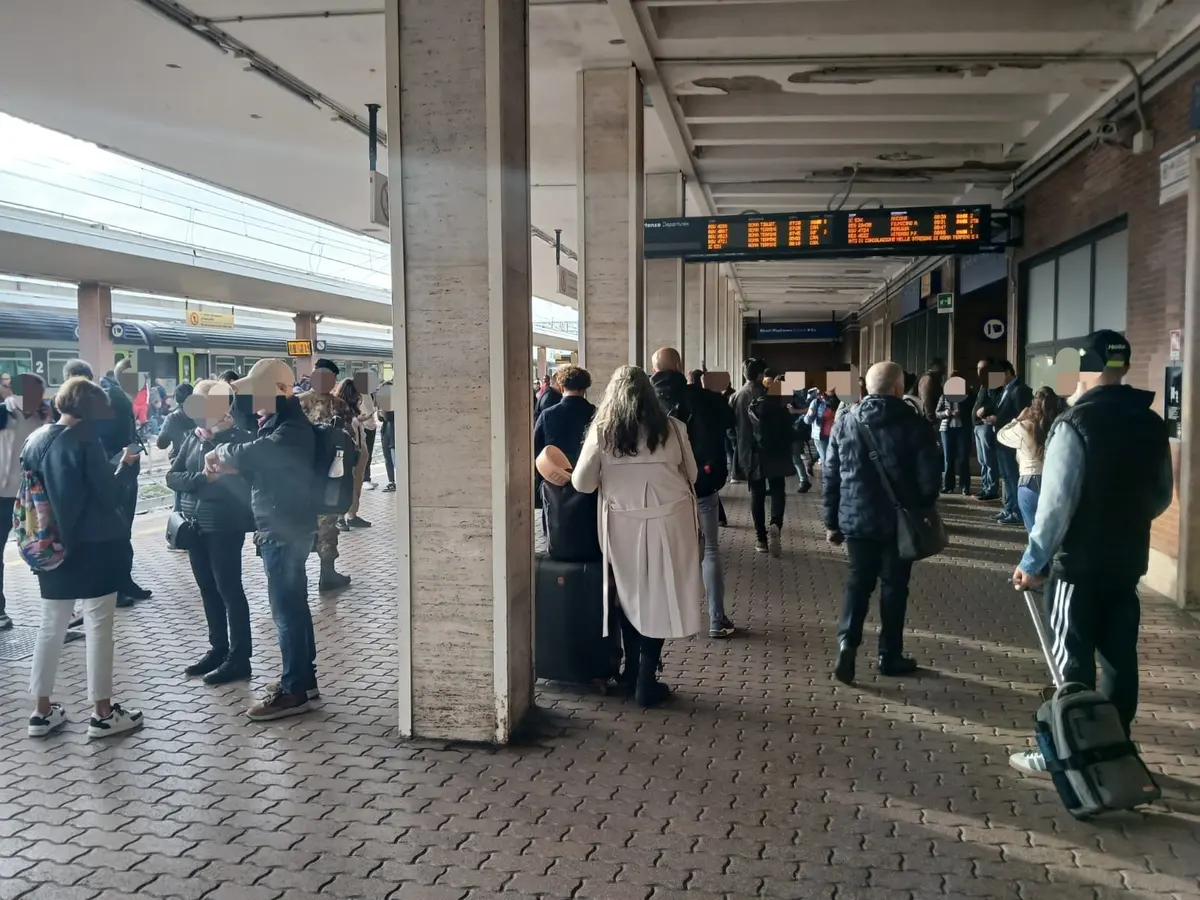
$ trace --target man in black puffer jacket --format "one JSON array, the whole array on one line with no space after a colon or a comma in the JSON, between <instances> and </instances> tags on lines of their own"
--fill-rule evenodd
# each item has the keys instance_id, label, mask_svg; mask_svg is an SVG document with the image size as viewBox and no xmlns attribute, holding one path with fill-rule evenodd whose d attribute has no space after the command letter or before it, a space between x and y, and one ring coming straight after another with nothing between
<instances>
[{"instance_id":1,"label":"man in black puffer jacket","mask_svg":"<svg viewBox=\"0 0 1200 900\"><path fill-rule=\"evenodd\" d=\"M880 362L871 367L866 376L867 396L851 411L838 420L832 433L823 474L823 519L830 543L846 543L849 569L838 633L839 651L834 675L847 685L854 680L856 650L861 642L864 622L876 581L881 582L879 672L888 676L910 674L918 665L903 653L903 632L912 563L901 560L898 553L895 510L860 431L869 428L898 501L907 508L933 506L940 494L942 461L934 430L927 420L914 414L904 400L904 373L894 362Z\"/></svg>"},{"instance_id":2,"label":"man in black puffer jacket","mask_svg":"<svg viewBox=\"0 0 1200 900\"><path fill-rule=\"evenodd\" d=\"M734 424L733 412L720 395L697 384L689 384L682 371L683 365L679 352L672 348L661 348L653 354L653 383L660 400L670 415L686 425L697 467L696 491L700 521L704 539L703 574L709 609L711 638L726 638L734 634L734 627L725 614L723 570L719 550L720 490L729 479L725 446L726 433Z\"/></svg>"}]
</instances>

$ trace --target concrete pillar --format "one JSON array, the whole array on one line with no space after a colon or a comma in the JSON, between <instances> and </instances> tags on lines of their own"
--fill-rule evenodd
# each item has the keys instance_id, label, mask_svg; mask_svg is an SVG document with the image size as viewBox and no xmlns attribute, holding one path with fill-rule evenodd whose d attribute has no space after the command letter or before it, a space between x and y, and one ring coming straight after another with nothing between
<instances>
[{"instance_id":1,"label":"concrete pillar","mask_svg":"<svg viewBox=\"0 0 1200 900\"><path fill-rule=\"evenodd\" d=\"M547 348L543 347L536 347L536 375L539 380L543 378L547 372Z\"/></svg>"},{"instance_id":2,"label":"concrete pillar","mask_svg":"<svg viewBox=\"0 0 1200 900\"><path fill-rule=\"evenodd\" d=\"M297 378L312 374L316 356L315 344L317 337L317 315L309 313L299 313L294 316L295 326L295 339L311 341L315 355L307 357L298 357L294 359Z\"/></svg>"},{"instance_id":3,"label":"concrete pillar","mask_svg":"<svg viewBox=\"0 0 1200 900\"><path fill-rule=\"evenodd\" d=\"M654 351L660 347L669 346L683 351L681 344L683 337L683 263L681 259L655 259L645 261L645 318L646 346L645 359L648 364ZM681 172L645 175L645 218L676 218L684 215L684 179Z\"/></svg>"},{"instance_id":4,"label":"concrete pillar","mask_svg":"<svg viewBox=\"0 0 1200 900\"><path fill-rule=\"evenodd\" d=\"M642 238L644 209L643 92L636 68L626 67L580 71L578 78L578 230L580 237L578 268L579 345L582 364L592 374L594 396L599 399L613 371L619 366L644 364L644 267Z\"/></svg>"},{"instance_id":5,"label":"concrete pillar","mask_svg":"<svg viewBox=\"0 0 1200 900\"><path fill-rule=\"evenodd\" d=\"M691 369L700 368L704 357L704 300L707 265L700 263L686 263L684 267L683 330L681 350L685 367Z\"/></svg>"},{"instance_id":6,"label":"concrete pillar","mask_svg":"<svg viewBox=\"0 0 1200 900\"><path fill-rule=\"evenodd\" d=\"M1175 597L1178 607L1192 609L1200 608L1200 394L1200 252L1200 173L1200 150L1193 151L1189 174L1191 187L1188 203L1183 329L1180 365L1182 369L1182 409L1178 441L1172 441L1171 449L1173 456L1180 525Z\"/></svg>"},{"instance_id":7,"label":"concrete pillar","mask_svg":"<svg viewBox=\"0 0 1200 900\"><path fill-rule=\"evenodd\" d=\"M399 689L400 735L506 744L532 704L532 388L529 362L532 343L528 123L528 8L525 0L386 0L388 158L390 179L396 427ZM458 416L445 417L446 388L452 383Z\"/></svg>"},{"instance_id":8,"label":"concrete pillar","mask_svg":"<svg viewBox=\"0 0 1200 900\"><path fill-rule=\"evenodd\" d=\"M114 349L111 332L112 320L111 287L94 283L84 283L79 285L77 293L77 309L80 358L90 363L97 378L114 367ZM61 378L61 372L53 374Z\"/></svg>"},{"instance_id":9,"label":"concrete pillar","mask_svg":"<svg viewBox=\"0 0 1200 900\"><path fill-rule=\"evenodd\" d=\"M706 266L704 305L704 367L716 370L717 344L717 315L720 287L723 277L720 272L719 264L709 262Z\"/></svg>"}]
</instances>

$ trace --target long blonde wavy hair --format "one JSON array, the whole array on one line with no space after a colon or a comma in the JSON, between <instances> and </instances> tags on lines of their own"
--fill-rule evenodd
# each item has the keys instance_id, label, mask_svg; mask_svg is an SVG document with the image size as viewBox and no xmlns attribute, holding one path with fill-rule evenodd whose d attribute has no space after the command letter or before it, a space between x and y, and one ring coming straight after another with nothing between
<instances>
[{"instance_id":1,"label":"long blonde wavy hair","mask_svg":"<svg viewBox=\"0 0 1200 900\"><path fill-rule=\"evenodd\" d=\"M653 452L667 440L670 428L668 414L659 399L650 378L644 370L635 366L622 366L615 371L608 384L591 426L602 450L614 456L636 456L643 437L649 450Z\"/></svg>"}]
</instances>

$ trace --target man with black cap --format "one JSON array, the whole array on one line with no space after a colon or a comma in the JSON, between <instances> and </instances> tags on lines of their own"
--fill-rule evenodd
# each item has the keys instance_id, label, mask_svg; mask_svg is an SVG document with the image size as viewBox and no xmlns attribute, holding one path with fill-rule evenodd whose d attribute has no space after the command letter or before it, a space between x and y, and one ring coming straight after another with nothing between
<instances>
[{"instance_id":1,"label":"man with black cap","mask_svg":"<svg viewBox=\"0 0 1200 900\"><path fill-rule=\"evenodd\" d=\"M1045 584L1044 597L1053 656L1065 680L1096 688L1096 654L1101 658L1100 689L1115 706L1128 735L1139 697L1137 644L1140 614L1137 584L1148 568L1151 522L1169 507L1173 491L1172 461L1165 422L1151 407L1155 395L1121 383L1130 367L1131 346L1120 333L1103 329L1087 337L1082 351L1080 381L1087 388L1053 426L1046 446L1039 505L1025 553L1012 576L1014 587L1029 591ZM1023 772L1044 772L1046 768L1041 752L1032 749L1012 755L1010 765Z\"/></svg>"},{"instance_id":2,"label":"man with black cap","mask_svg":"<svg viewBox=\"0 0 1200 900\"><path fill-rule=\"evenodd\" d=\"M321 358L316 361L310 380L311 389L301 394L298 399L311 424L332 424L336 417L345 427L353 420L353 413L343 399L332 394L340 371L339 367L329 359ZM316 550L320 560L319 591L324 592L338 590L350 585L351 577L337 572L334 566L339 554L338 548L339 534L336 515L318 517L317 524Z\"/></svg>"}]
</instances>

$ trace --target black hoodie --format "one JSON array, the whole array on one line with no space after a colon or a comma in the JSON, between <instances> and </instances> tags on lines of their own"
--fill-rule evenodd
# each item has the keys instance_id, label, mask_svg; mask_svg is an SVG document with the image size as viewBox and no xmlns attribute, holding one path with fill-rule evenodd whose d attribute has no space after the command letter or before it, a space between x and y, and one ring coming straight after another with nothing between
<instances>
[{"instance_id":1,"label":"black hoodie","mask_svg":"<svg viewBox=\"0 0 1200 900\"><path fill-rule=\"evenodd\" d=\"M734 426L733 412L719 394L697 385L690 385L683 374L675 371L662 371L654 374L651 379L660 400L670 415L686 424L698 472L696 486L697 497L708 496L720 490L728 481L728 463L726 453L726 431Z\"/></svg>"}]
</instances>

